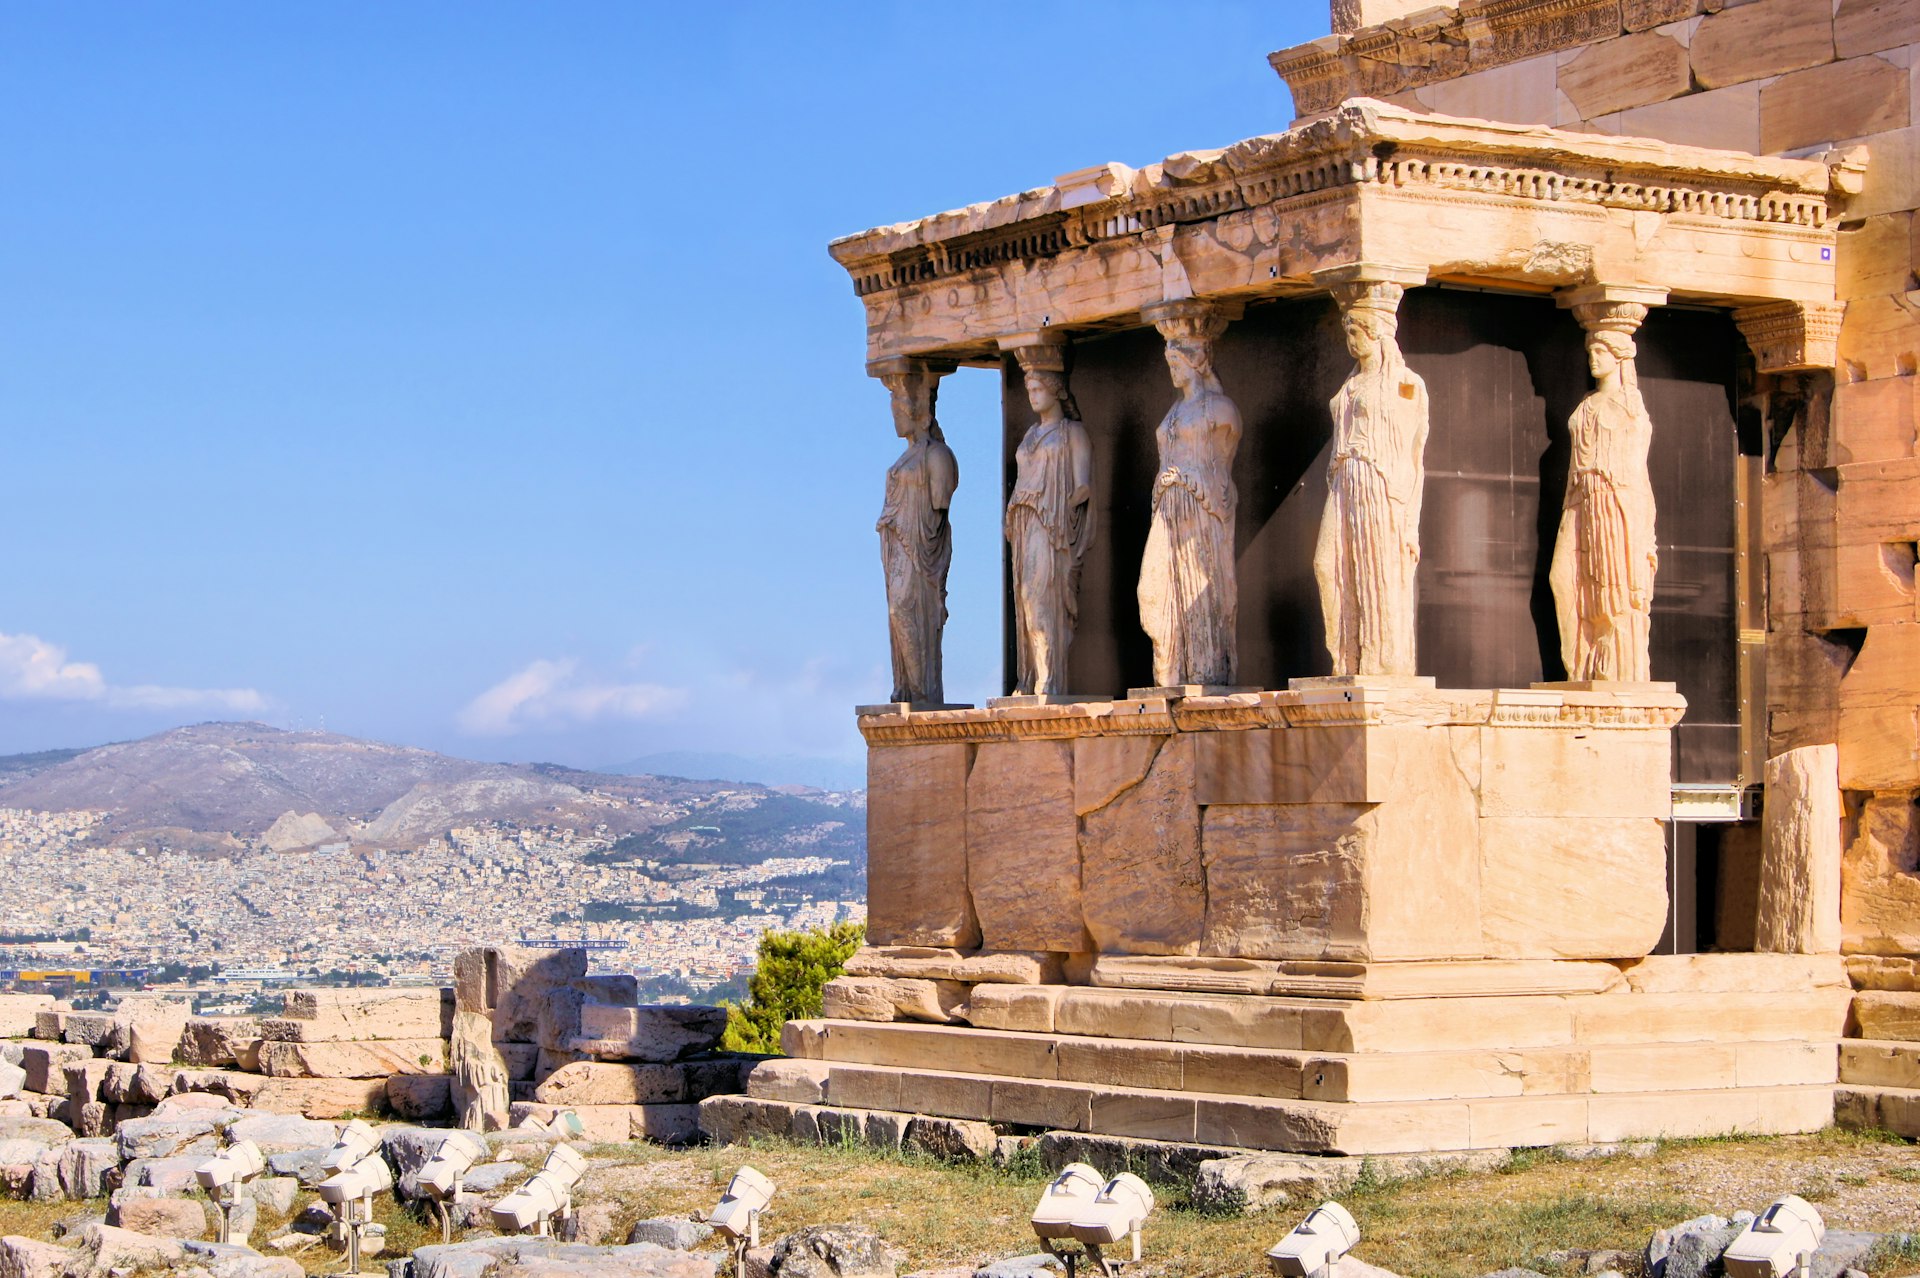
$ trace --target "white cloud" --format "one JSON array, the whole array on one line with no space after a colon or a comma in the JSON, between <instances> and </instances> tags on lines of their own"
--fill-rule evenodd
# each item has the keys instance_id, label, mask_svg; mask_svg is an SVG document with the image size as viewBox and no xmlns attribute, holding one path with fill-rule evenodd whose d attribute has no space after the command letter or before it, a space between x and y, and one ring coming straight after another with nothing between
<instances>
[{"instance_id":1,"label":"white cloud","mask_svg":"<svg viewBox=\"0 0 1920 1278\"><path fill-rule=\"evenodd\" d=\"M509 735L529 729L587 723L605 719L643 720L683 706L688 700L686 690L654 684L602 682L579 674L577 660L537 660L478 695L459 713L458 721L465 730L482 735Z\"/></svg>"},{"instance_id":2,"label":"white cloud","mask_svg":"<svg viewBox=\"0 0 1920 1278\"><path fill-rule=\"evenodd\" d=\"M53 700L94 702L118 709L151 710L209 709L251 714L266 709L268 700L253 689L195 689L148 685L121 685L110 683L94 663L70 661L65 649L34 636L0 633L0 700Z\"/></svg>"}]
</instances>

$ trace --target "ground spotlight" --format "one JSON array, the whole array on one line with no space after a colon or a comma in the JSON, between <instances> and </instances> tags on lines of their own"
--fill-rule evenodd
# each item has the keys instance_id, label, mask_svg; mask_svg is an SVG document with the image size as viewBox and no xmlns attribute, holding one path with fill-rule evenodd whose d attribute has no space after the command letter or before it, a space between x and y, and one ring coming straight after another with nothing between
<instances>
[{"instance_id":1,"label":"ground spotlight","mask_svg":"<svg viewBox=\"0 0 1920 1278\"><path fill-rule=\"evenodd\" d=\"M195 1169L196 1180L211 1196L219 1212L218 1242L225 1243L231 1242L231 1213L238 1199L239 1187L259 1176L265 1169L265 1157L256 1143L250 1140L243 1140L227 1148Z\"/></svg>"},{"instance_id":2,"label":"ground spotlight","mask_svg":"<svg viewBox=\"0 0 1920 1278\"><path fill-rule=\"evenodd\" d=\"M1820 1247L1827 1229L1821 1216L1807 1201L1789 1194L1772 1203L1737 1236L1722 1258L1727 1278L1783 1278L1790 1274L1809 1274L1812 1255Z\"/></svg>"},{"instance_id":3,"label":"ground spotlight","mask_svg":"<svg viewBox=\"0 0 1920 1278\"><path fill-rule=\"evenodd\" d=\"M767 1207L775 1191L775 1185L769 1178L750 1166L742 1166L734 1174L720 1202L708 1217L708 1223L729 1239L734 1255L736 1277L743 1278L745 1271L745 1253L751 1247L758 1245L760 1216Z\"/></svg>"},{"instance_id":4,"label":"ground spotlight","mask_svg":"<svg viewBox=\"0 0 1920 1278\"><path fill-rule=\"evenodd\" d=\"M1061 1260L1072 1278L1081 1259L1090 1259L1108 1276L1117 1272L1120 1262L1107 1259L1102 1249L1130 1238L1132 1261L1141 1257L1141 1227L1154 1205L1153 1194L1144 1181L1130 1173L1122 1173L1101 1184L1098 1172L1086 1164L1071 1164L1050 1182L1029 1222L1048 1253ZM1080 1251L1059 1246L1065 1239L1080 1243Z\"/></svg>"},{"instance_id":5,"label":"ground spotlight","mask_svg":"<svg viewBox=\"0 0 1920 1278\"><path fill-rule=\"evenodd\" d=\"M540 1171L518 1188L494 1204L490 1211L496 1228L507 1234L527 1233L531 1229L542 1237L551 1235L553 1219L566 1220L572 1215L571 1191L586 1169L585 1159L569 1146L559 1145L552 1149Z\"/></svg>"},{"instance_id":6,"label":"ground spotlight","mask_svg":"<svg viewBox=\"0 0 1920 1278\"><path fill-rule=\"evenodd\" d=\"M464 1174L490 1151L483 1139L471 1132L455 1131L445 1139L421 1170L417 1178L421 1189L434 1203L441 1222L443 1243L452 1242L452 1207L462 1194Z\"/></svg>"},{"instance_id":7,"label":"ground spotlight","mask_svg":"<svg viewBox=\"0 0 1920 1278\"><path fill-rule=\"evenodd\" d=\"M379 1139L372 1127L363 1120L356 1119L349 1122L341 1131L334 1144L321 1161L320 1169L330 1174L342 1172L359 1164L379 1143Z\"/></svg>"},{"instance_id":8,"label":"ground spotlight","mask_svg":"<svg viewBox=\"0 0 1920 1278\"><path fill-rule=\"evenodd\" d=\"M1289 1234L1266 1253L1272 1272L1282 1278L1309 1278L1313 1275L1327 1273L1358 1243L1360 1234L1357 1224L1351 1214L1337 1202L1328 1201L1312 1212Z\"/></svg>"},{"instance_id":9,"label":"ground spotlight","mask_svg":"<svg viewBox=\"0 0 1920 1278\"><path fill-rule=\"evenodd\" d=\"M344 1226L348 1251L348 1274L359 1274L364 1231L373 1223L373 1203L376 1195L392 1189L394 1181L391 1167L377 1148L372 1148L350 1166L321 1182L317 1189L322 1201L334 1208L336 1220Z\"/></svg>"}]
</instances>

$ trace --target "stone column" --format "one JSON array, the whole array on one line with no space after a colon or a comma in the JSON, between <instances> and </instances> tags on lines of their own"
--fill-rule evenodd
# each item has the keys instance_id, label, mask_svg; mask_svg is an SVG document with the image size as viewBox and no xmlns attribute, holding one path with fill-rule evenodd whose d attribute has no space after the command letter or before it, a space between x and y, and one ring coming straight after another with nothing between
<instances>
[{"instance_id":1,"label":"stone column","mask_svg":"<svg viewBox=\"0 0 1920 1278\"><path fill-rule=\"evenodd\" d=\"M1239 309L1189 297L1148 307L1141 313L1165 338L1167 363L1178 396L1156 431L1159 469L1152 495L1152 519L1137 590L1141 622L1153 643L1155 684L1160 690L1232 687L1237 673L1236 492L1232 471L1242 431L1240 414L1213 370L1214 344Z\"/></svg>"},{"instance_id":2,"label":"stone column","mask_svg":"<svg viewBox=\"0 0 1920 1278\"><path fill-rule=\"evenodd\" d=\"M929 708L945 707L941 646L946 617L946 586L951 557L950 504L959 479L957 460L946 444L935 415L937 381L956 366L951 362L898 357L870 362L869 373L882 379L890 391L895 432L907 445L887 473L884 505L875 529L880 535L887 600L893 673L892 703Z\"/></svg>"},{"instance_id":3,"label":"stone column","mask_svg":"<svg viewBox=\"0 0 1920 1278\"><path fill-rule=\"evenodd\" d=\"M1330 288L1340 308L1346 343L1356 365L1330 404L1333 426L1328 475L1328 497L1313 558L1332 670L1335 678L1416 678L1417 569L1429 411L1425 382L1409 368L1397 343L1397 309L1406 288L1425 283L1426 269L1361 263L1314 273L1316 282Z\"/></svg>"},{"instance_id":4,"label":"stone column","mask_svg":"<svg viewBox=\"0 0 1920 1278\"><path fill-rule=\"evenodd\" d=\"M1579 405L1569 422L1571 446L1568 481L1550 575L1568 681L1577 684L1600 682L1647 684L1651 681L1650 620L1657 560L1654 501L1647 460L1654 428L1638 388L1633 337L1651 307L1665 302L1664 290L1602 284L1562 292L1559 304L1572 309L1587 334L1588 362L1597 387Z\"/></svg>"}]
</instances>

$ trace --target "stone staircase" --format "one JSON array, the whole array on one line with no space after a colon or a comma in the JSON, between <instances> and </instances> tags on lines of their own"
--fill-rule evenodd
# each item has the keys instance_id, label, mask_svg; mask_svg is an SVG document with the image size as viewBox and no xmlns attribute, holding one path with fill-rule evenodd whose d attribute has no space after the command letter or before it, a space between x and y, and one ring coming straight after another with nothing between
<instances>
[{"instance_id":1,"label":"stone staircase","mask_svg":"<svg viewBox=\"0 0 1920 1278\"><path fill-rule=\"evenodd\" d=\"M1839 1047L1852 995L1839 961L1731 955L1684 969L1654 960L1642 985L1581 994L1355 1000L1032 985L975 986L966 1025L827 1019L793 1022L785 1030L786 1060L763 1062L748 1077L749 1100L771 1107L816 1107L982 1121L1011 1130L1055 1130L1159 1141L1333 1155L1394 1154L1605 1142L1651 1137L1816 1130L1832 1121Z\"/></svg>"}]
</instances>

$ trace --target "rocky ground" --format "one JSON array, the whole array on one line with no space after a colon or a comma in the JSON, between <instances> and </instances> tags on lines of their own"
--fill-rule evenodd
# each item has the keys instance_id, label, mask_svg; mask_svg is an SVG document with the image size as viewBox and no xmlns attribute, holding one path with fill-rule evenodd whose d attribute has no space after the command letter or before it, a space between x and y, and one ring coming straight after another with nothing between
<instances>
[{"instance_id":1,"label":"rocky ground","mask_svg":"<svg viewBox=\"0 0 1920 1278\"><path fill-rule=\"evenodd\" d=\"M672 1150L642 1144L582 1145L589 1163L566 1242L491 1241L486 1207L537 1168L557 1136L526 1129L489 1136L489 1158L467 1179L475 1194L462 1216L464 1244L444 1251L424 1203L380 1199L385 1254L368 1268L394 1263L395 1278L705 1278L728 1269L726 1250L696 1219L713 1207L735 1167L750 1162L778 1184L752 1268L779 1278L885 1278L919 1272L964 1278L991 1264L997 1278L1014 1278L1035 1248L1026 1220L1048 1176L1033 1150L1005 1165L785 1142ZM1651 1239L1658 1278L1709 1278L1741 1211L1755 1211L1789 1191L1813 1201L1836 1238L1920 1229L1920 1149L1906 1142L1835 1132L1810 1137L1645 1144L1593 1159L1533 1151L1491 1168L1386 1183L1368 1172L1340 1195L1364 1231L1354 1260L1411 1278L1475 1278L1516 1268L1550 1276L1644 1272ZM72 1200L47 1192L41 1201L0 1201L0 1233L26 1240L0 1244L0 1278L293 1278L342 1268L343 1258L321 1238L326 1218L314 1209L319 1145L330 1124L205 1109L137 1123L108 1142L57 1141L36 1159L71 1164ZM1251 1214L1196 1208L1189 1188L1163 1184L1147 1229L1142 1278L1265 1273L1264 1254L1318 1198L1304 1191ZM198 1239L212 1236L213 1211L188 1184L192 1165L238 1129L271 1149L269 1173L250 1194L251 1250L224 1251ZM1848 1266L1881 1278L1920 1274L1920 1247L1854 1239L1818 1277L1837 1278ZM415 1173L445 1133L390 1126L382 1141L404 1200L416 1190ZM0 1135L15 1158L51 1129Z\"/></svg>"}]
</instances>

